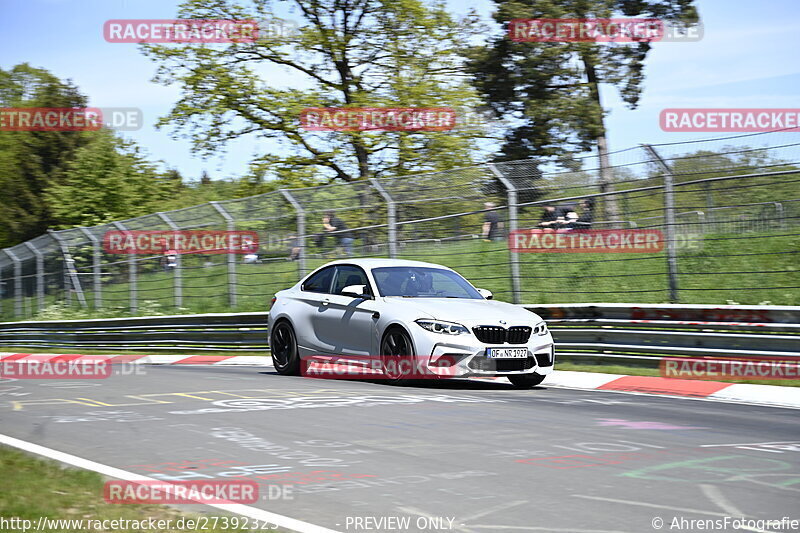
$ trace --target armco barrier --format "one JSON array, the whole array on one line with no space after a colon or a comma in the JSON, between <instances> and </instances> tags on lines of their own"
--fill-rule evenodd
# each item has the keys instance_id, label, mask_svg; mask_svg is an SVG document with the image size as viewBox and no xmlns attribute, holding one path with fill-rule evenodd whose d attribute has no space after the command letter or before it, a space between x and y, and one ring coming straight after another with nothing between
<instances>
[{"instance_id":1,"label":"armco barrier","mask_svg":"<svg viewBox=\"0 0 800 533\"><path fill-rule=\"evenodd\" d=\"M175 350L234 351L262 351L268 349L267 312L253 313L237 313L163 316L35 322L12 322L0 323L0 346L10 346L22 348L57 348L111 350L143 350L154 351Z\"/></svg>"},{"instance_id":2,"label":"armco barrier","mask_svg":"<svg viewBox=\"0 0 800 533\"><path fill-rule=\"evenodd\" d=\"M776 359L800 357L800 307L788 306L744 306L610 304L570 304L566 305L523 305L529 310L537 313L547 321L557 343L557 357L582 360L599 359L616 359L624 362L655 363L664 356L710 357L716 359L747 358L769 358Z\"/></svg>"},{"instance_id":3,"label":"armco barrier","mask_svg":"<svg viewBox=\"0 0 800 533\"><path fill-rule=\"evenodd\" d=\"M607 304L570 304L566 305L522 305L527 309L540 315L548 322L557 344L557 356L564 358L637 360L643 363L652 363L665 356L684 356L722 358L800 358L800 307L776 306L734 306ZM0 322L0 346L19 348L51 348L147 351L184 350L229 351L262 351L268 349L267 313L232 313L35 322Z\"/></svg>"}]
</instances>

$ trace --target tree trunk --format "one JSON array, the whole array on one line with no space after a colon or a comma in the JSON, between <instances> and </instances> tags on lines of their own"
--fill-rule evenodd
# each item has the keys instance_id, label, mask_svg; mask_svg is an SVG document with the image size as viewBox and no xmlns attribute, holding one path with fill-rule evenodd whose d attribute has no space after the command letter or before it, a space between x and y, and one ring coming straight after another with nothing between
<instances>
[{"instance_id":1,"label":"tree trunk","mask_svg":"<svg viewBox=\"0 0 800 533\"><path fill-rule=\"evenodd\" d=\"M592 99L597 103L601 113L600 117L599 132L596 138L599 160L599 187L601 193L614 192L613 178L608 153L607 141L602 108L600 98L599 85L594 63L592 59L586 52L580 55L586 71L589 88ZM615 194L603 198L604 214L604 220L610 221L619 219L619 211Z\"/></svg>"}]
</instances>

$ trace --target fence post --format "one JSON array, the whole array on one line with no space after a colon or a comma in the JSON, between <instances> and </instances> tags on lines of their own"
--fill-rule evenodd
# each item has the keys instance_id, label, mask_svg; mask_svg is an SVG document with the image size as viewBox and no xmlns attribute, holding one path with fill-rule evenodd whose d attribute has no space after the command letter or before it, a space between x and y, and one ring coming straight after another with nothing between
<instances>
[{"instance_id":1,"label":"fence post","mask_svg":"<svg viewBox=\"0 0 800 533\"><path fill-rule=\"evenodd\" d=\"M301 205L291 194L287 189L279 189L281 193L292 206L295 209L297 218L297 237L300 248L300 252L298 260L299 277L303 277L307 273L306 266L306 246L305 242L306 232L306 223L305 210Z\"/></svg>"},{"instance_id":2,"label":"fence post","mask_svg":"<svg viewBox=\"0 0 800 533\"><path fill-rule=\"evenodd\" d=\"M129 306L131 315L135 315L138 309L138 298L137 261L136 254L130 253L132 254L128 254L129 274ZM113 222L112 224L119 230L128 234L129 230L120 222Z\"/></svg>"},{"instance_id":3,"label":"fence post","mask_svg":"<svg viewBox=\"0 0 800 533\"><path fill-rule=\"evenodd\" d=\"M183 306L182 289L182 270L181 252L176 248L176 266L173 275L175 308L179 308ZM179 231L180 227L164 212L158 212L157 214L173 231Z\"/></svg>"},{"instance_id":4,"label":"fence post","mask_svg":"<svg viewBox=\"0 0 800 533\"><path fill-rule=\"evenodd\" d=\"M715 219L713 193L711 187L709 183L705 183L704 188L706 208L706 212L708 213L708 222L713 226L715 226Z\"/></svg>"},{"instance_id":5,"label":"fence post","mask_svg":"<svg viewBox=\"0 0 800 533\"><path fill-rule=\"evenodd\" d=\"M669 299L671 303L676 303L679 301L678 290L678 274L675 226L674 177L670 168L653 147L647 144L642 144L645 150L651 155L653 159L662 169L664 178L664 199L666 246L668 271L669 293Z\"/></svg>"},{"instance_id":6,"label":"fence post","mask_svg":"<svg viewBox=\"0 0 800 533\"><path fill-rule=\"evenodd\" d=\"M35 255L36 261L36 285L37 305L37 309L40 313L44 307L45 294L44 287L44 257L40 250L28 241L23 244Z\"/></svg>"},{"instance_id":7,"label":"fence post","mask_svg":"<svg viewBox=\"0 0 800 533\"><path fill-rule=\"evenodd\" d=\"M101 252L99 239L88 229L84 227L80 227L79 229L89 240L92 244L93 252L92 268L93 274L93 292L95 309L99 309L103 307L102 296L102 283Z\"/></svg>"},{"instance_id":8,"label":"fence post","mask_svg":"<svg viewBox=\"0 0 800 533\"><path fill-rule=\"evenodd\" d=\"M376 178L369 178L369 180L372 185L387 204L388 243L389 254L390 258L397 258L397 226L396 203L392 197L382 186Z\"/></svg>"},{"instance_id":9,"label":"fence post","mask_svg":"<svg viewBox=\"0 0 800 533\"><path fill-rule=\"evenodd\" d=\"M230 248L227 257L228 286L229 304L231 308L236 307L237 303L237 287L236 264L236 255ZM235 231L235 220L218 202L214 201L209 202L226 222L226 225L229 232Z\"/></svg>"},{"instance_id":10,"label":"fence post","mask_svg":"<svg viewBox=\"0 0 800 533\"><path fill-rule=\"evenodd\" d=\"M509 236L514 231L518 229L517 200L517 189L496 167L494 163L489 163L488 167L506 189L507 195L509 226ZM521 303L521 292L520 277L519 258L518 253L514 252L509 245L510 268L511 274L513 303L517 304Z\"/></svg>"},{"instance_id":11,"label":"fence post","mask_svg":"<svg viewBox=\"0 0 800 533\"><path fill-rule=\"evenodd\" d=\"M14 313L17 317L22 316L23 312L22 307L22 284L21 261L10 249L5 249L3 250L13 263L14 279L14 290L15 294L14 299Z\"/></svg>"},{"instance_id":12,"label":"fence post","mask_svg":"<svg viewBox=\"0 0 800 533\"><path fill-rule=\"evenodd\" d=\"M78 274L74 266L74 260L71 255L68 244L53 230L47 229L48 233L57 243L61 251L65 264L65 289L70 300L71 306L71 290L75 292L77 298L82 307L88 307L82 288ZM71 289L66 288L69 285Z\"/></svg>"}]
</instances>

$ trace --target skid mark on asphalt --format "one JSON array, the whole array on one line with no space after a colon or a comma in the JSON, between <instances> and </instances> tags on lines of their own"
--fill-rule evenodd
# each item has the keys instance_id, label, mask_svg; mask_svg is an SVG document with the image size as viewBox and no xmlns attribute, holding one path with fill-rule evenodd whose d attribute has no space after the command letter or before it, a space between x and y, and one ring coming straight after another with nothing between
<instances>
[{"instance_id":1,"label":"skid mark on asphalt","mask_svg":"<svg viewBox=\"0 0 800 533\"><path fill-rule=\"evenodd\" d=\"M731 516L744 516L744 513L741 511L723 495L721 489L713 485L705 484L699 484L700 488L709 500Z\"/></svg>"}]
</instances>

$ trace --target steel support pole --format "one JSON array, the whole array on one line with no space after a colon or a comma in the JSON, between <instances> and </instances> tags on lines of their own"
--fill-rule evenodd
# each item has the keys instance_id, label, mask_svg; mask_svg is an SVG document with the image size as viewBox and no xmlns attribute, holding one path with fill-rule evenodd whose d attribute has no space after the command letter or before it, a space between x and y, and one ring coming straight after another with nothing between
<instances>
[{"instance_id":1,"label":"steel support pole","mask_svg":"<svg viewBox=\"0 0 800 533\"><path fill-rule=\"evenodd\" d=\"M372 185L387 204L388 245L389 254L390 258L397 258L397 226L396 203L392 196L387 192L376 178L369 178L369 180Z\"/></svg>"},{"instance_id":2,"label":"steel support pole","mask_svg":"<svg viewBox=\"0 0 800 533\"><path fill-rule=\"evenodd\" d=\"M676 238L675 204L674 197L674 177L669 166L651 145L642 144L645 150L652 156L652 160L658 164L663 171L664 181L664 204L666 245L669 289L669 299L671 303L676 303L679 301L678 286L678 268Z\"/></svg>"},{"instance_id":3,"label":"steel support pole","mask_svg":"<svg viewBox=\"0 0 800 533\"><path fill-rule=\"evenodd\" d=\"M22 316L23 312L22 305L23 304L22 297L22 283L21 260L9 249L4 249L4 251L11 260L13 264L14 278L14 313L17 317Z\"/></svg>"},{"instance_id":4,"label":"steel support pole","mask_svg":"<svg viewBox=\"0 0 800 533\"><path fill-rule=\"evenodd\" d=\"M45 288L44 284L45 280L44 273L44 257L40 250L28 241L27 240L24 244L34 255L36 259L36 285L37 305L37 309L40 313L45 308Z\"/></svg>"},{"instance_id":5,"label":"steel support pole","mask_svg":"<svg viewBox=\"0 0 800 533\"><path fill-rule=\"evenodd\" d=\"M506 189L507 193L509 234L518 229L518 222L517 189L496 167L492 162L487 165L491 171ZM510 268L511 272L513 303L517 304L521 303L521 284L520 275L519 254L513 251L509 245Z\"/></svg>"},{"instance_id":6,"label":"steel support pole","mask_svg":"<svg viewBox=\"0 0 800 533\"><path fill-rule=\"evenodd\" d=\"M129 274L129 308L132 315L136 314L138 310L138 286L137 269L138 267L136 254L128 254ZM119 230L127 234L130 231L120 222L113 222L112 224Z\"/></svg>"},{"instance_id":7,"label":"steel support pole","mask_svg":"<svg viewBox=\"0 0 800 533\"><path fill-rule=\"evenodd\" d=\"M174 293L175 307L179 308L183 306L182 284L182 263L181 259L182 255L179 250L176 249L176 266L174 270L174 276L173 280L174 284ZM158 212L157 215L174 231L179 231L180 227L166 214L162 212Z\"/></svg>"},{"instance_id":8,"label":"steel support pole","mask_svg":"<svg viewBox=\"0 0 800 533\"><path fill-rule=\"evenodd\" d=\"M227 258L228 286L229 304L231 308L236 307L237 303L237 284L236 261L236 254L230 249ZM209 202L226 222L226 225L229 232L235 231L235 219L216 201Z\"/></svg>"},{"instance_id":9,"label":"steel support pole","mask_svg":"<svg viewBox=\"0 0 800 533\"><path fill-rule=\"evenodd\" d=\"M307 273L306 264L306 216L305 211L301 204L294 198L288 190L284 189L279 190L285 198L292 206L295 209L297 221L297 238L300 249L300 253L298 259L298 273L300 278L304 277Z\"/></svg>"},{"instance_id":10,"label":"steel support pole","mask_svg":"<svg viewBox=\"0 0 800 533\"><path fill-rule=\"evenodd\" d=\"M67 290L67 295L70 299L71 305L71 292L67 289L67 285L70 285L82 307L88 307L82 288L79 277L74 265L74 260L71 255L68 244L54 231L47 229L48 233L56 242L61 250L65 265L65 290Z\"/></svg>"},{"instance_id":11,"label":"steel support pole","mask_svg":"<svg viewBox=\"0 0 800 533\"><path fill-rule=\"evenodd\" d=\"M101 262L102 258L100 245L100 241L91 231L84 227L79 227L80 231L87 237L92 244L93 252L92 268L93 272L93 291L94 305L95 309L99 309L103 307L102 294L102 273Z\"/></svg>"}]
</instances>

